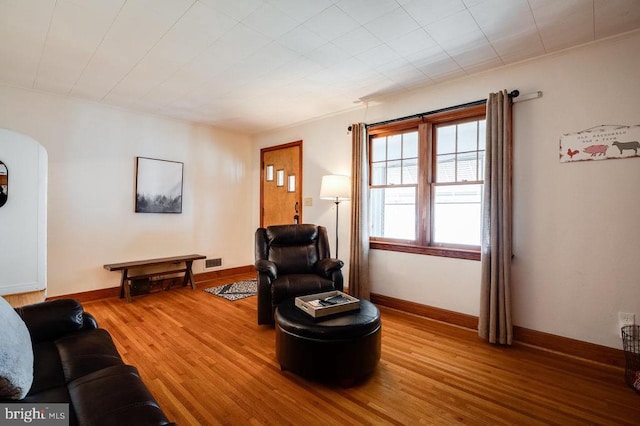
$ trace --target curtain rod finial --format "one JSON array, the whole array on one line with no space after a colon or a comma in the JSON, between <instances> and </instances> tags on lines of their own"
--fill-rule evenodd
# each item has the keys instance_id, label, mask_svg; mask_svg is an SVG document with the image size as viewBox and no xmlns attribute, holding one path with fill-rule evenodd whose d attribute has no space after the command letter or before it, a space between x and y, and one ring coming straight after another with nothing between
<instances>
[{"instance_id":1,"label":"curtain rod finial","mask_svg":"<svg viewBox=\"0 0 640 426\"><path fill-rule=\"evenodd\" d=\"M519 90L516 89L512 91L509 94L509 96L513 98L518 97L520 93Z\"/></svg>"}]
</instances>

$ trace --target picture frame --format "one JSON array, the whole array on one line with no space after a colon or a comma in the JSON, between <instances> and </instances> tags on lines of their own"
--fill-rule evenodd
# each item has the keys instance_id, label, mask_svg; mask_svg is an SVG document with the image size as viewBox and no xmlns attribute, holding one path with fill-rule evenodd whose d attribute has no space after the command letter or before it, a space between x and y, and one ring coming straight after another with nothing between
<instances>
[{"instance_id":1,"label":"picture frame","mask_svg":"<svg viewBox=\"0 0 640 426\"><path fill-rule=\"evenodd\" d=\"M135 213L163 213L178 214L182 213L183 177L183 172L184 164L180 162L142 157L136 157L136 184Z\"/></svg>"}]
</instances>

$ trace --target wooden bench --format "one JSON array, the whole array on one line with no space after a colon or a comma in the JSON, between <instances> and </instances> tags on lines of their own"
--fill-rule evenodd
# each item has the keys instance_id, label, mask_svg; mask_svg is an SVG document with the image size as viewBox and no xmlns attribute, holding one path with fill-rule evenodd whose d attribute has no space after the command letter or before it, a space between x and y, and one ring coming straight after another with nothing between
<instances>
[{"instance_id":1,"label":"wooden bench","mask_svg":"<svg viewBox=\"0 0 640 426\"><path fill-rule=\"evenodd\" d=\"M193 278L192 265L194 260L206 259L206 256L195 254L187 255L143 260L111 264L105 264L104 268L110 271L122 271L120 287L120 298L126 297L127 303L131 302L130 282L133 280L153 277L156 276L180 273L184 273L184 279L182 285L185 286L190 283L192 289L195 289L194 276ZM184 266L171 269L148 273L143 273L136 275L130 275L130 270L157 266L160 265L179 265L184 263Z\"/></svg>"}]
</instances>

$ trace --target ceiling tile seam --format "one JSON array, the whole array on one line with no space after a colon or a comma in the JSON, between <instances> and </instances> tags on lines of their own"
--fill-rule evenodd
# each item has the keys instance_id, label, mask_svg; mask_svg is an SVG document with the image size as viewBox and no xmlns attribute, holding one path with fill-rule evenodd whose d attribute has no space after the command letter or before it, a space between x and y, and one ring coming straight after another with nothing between
<instances>
[{"instance_id":1,"label":"ceiling tile seam","mask_svg":"<svg viewBox=\"0 0 640 426\"><path fill-rule=\"evenodd\" d=\"M173 108L177 102L178 103L185 98L189 98L193 94L202 91L205 87L213 82L215 78L210 78L201 85L190 90L187 90L178 97L173 99L167 103L164 103L160 108L164 109L167 108ZM238 20L238 24L255 31L272 41L268 44L277 43L277 39L267 36L243 22ZM155 86L139 99L142 99L147 96L157 87L168 80L180 70L178 69L162 82ZM235 88L228 89L222 94L231 94L235 90L250 85L250 83L246 83ZM230 69L234 66L230 65L222 71L219 72L221 73ZM237 63L241 63L252 55L249 55ZM292 50L280 44L280 46L294 53ZM210 46L214 44L217 40L212 42ZM199 56L199 55L190 60L192 61ZM266 73L259 76L261 77L267 74ZM199 107L205 104L202 102ZM185 64L180 69L184 68Z\"/></svg>"},{"instance_id":2,"label":"ceiling tile seam","mask_svg":"<svg viewBox=\"0 0 640 426\"><path fill-rule=\"evenodd\" d=\"M159 82L151 87L142 95L138 97L139 100L143 100L153 93L155 90L170 80L178 73L183 70L189 65L193 63L197 58L201 57L203 53L207 51L220 40L221 36L213 40L205 47L191 58L187 60L170 73L167 77L163 79ZM174 99L171 101L165 102L157 108L163 109L172 105L172 104L179 99ZM230 65L222 70L221 72L229 69L232 66ZM192 92L185 92L180 95L181 97ZM240 20L235 22L240 23Z\"/></svg>"},{"instance_id":3,"label":"ceiling tile seam","mask_svg":"<svg viewBox=\"0 0 640 426\"><path fill-rule=\"evenodd\" d=\"M421 25L409 11L407 11L403 5L399 5L411 18L418 26L420 28L427 34L446 55L451 60L463 71L466 76L468 73L449 53L431 34L427 28ZM431 77L427 75L421 70L420 71L431 81L435 81ZM471 14L466 4L467 3L463 3L467 11Z\"/></svg>"},{"instance_id":4,"label":"ceiling tile seam","mask_svg":"<svg viewBox=\"0 0 640 426\"><path fill-rule=\"evenodd\" d=\"M434 81L427 75L418 68L395 49L385 41L381 39L376 35L372 33L369 29L364 26L367 24L360 24L360 28L369 33L373 37L380 42L379 46L383 45L387 47L393 51L398 54L399 57L406 61L406 63L419 72L424 76L424 78L430 82ZM398 4L401 9L405 11L418 26L419 29L425 31L425 33L431 37L426 29L420 25L412 15L406 11L402 5ZM377 48L377 45L360 53L363 54ZM336 44L332 42L329 43L339 48ZM378 71L377 72L378 74L383 75L385 74ZM372 22L376 19L374 19L368 22ZM362 96L367 98L367 95ZM397 36L394 40L398 38ZM351 56L354 58L356 56Z\"/></svg>"},{"instance_id":5,"label":"ceiling tile seam","mask_svg":"<svg viewBox=\"0 0 640 426\"><path fill-rule=\"evenodd\" d=\"M211 41L201 52L196 54L190 59L186 61L181 65L179 66L164 79L150 88L142 95L137 99L142 100L148 97L154 91L172 78L186 67L191 64L205 52L207 51L221 39L225 35L223 34ZM179 97L163 103L156 109L162 109L170 107L185 96L189 95L195 91L195 89L183 92L179 96ZM239 21L232 17L227 15L237 23L234 25L242 25L248 28L251 28L241 21ZM232 64L219 71L222 72L226 71L232 67ZM208 82L204 83L208 85Z\"/></svg>"},{"instance_id":6,"label":"ceiling tile seam","mask_svg":"<svg viewBox=\"0 0 640 426\"><path fill-rule=\"evenodd\" d=\"M177 24L194 6L197 2L197 0L193 0L190 6L183 11L183 12L173 23L158 39L142 56L129 70L124 76L114 84L100 100L101 103L112 93L114 89L128 77L131 73L149 54L164 38Z\"/></svg>"},{"instance_id":7,"label":"ceiling tile seam","mask_svg":"<svg viewBox=\"0 0 640 426\"><path fill-rule=\"evenodd\" d=\"M277 4L272 4L272 6L276 8L276 9L301 25L303 25L310 21L312 18L324 12L328 9L335 5L337 7L341 10L343 10L336 4L338 3L333 3L328 6L322 9L317 12L312 16L302 21L291 15L281 8L276 5Z\"/></svg>"},{"instance_id":8,"label":"ceiling tile seam","mask_svg":"<svg viewBox=\"0 0 640 426\"><path fill-rule=\"evenodd\" d=\"M491 48L497 57L499 58L502 65L505 65L505 61L503 59L499 54L489 39L479 23L473 13L468 8L465 1L465 6L469 12L469 13L476 24L480 30L488 44L492 47Z\"/></svg>"},{"instance_id":9,"label":"ceiling tile seam","mask_svg":"<svg viewBox=\"0 0 640 426\"><path fill-rule=\"evenodd\" d=\"M55 0L54 6L51 13L49 20L48 26L44 42L43 42L34 77L31 88L35 90L38 79L39 73L47 43L49 38L49 34L51 29L53 20L58 4L58 0Z\"/></svg>"},{"instance_id":10,"label":"ceiling tile seam","mask_svg":"<svg viewBox=\"0 0 640 426\"><path fill-rule=\"evenodd\" d=\"M358 19L342 7L341 8L339 2L335 2L334 5L340 10L359 24L359 26L364 28L366 25L381 17L376 17L372 19L370 19L364 22L359 21ZM402 8L402 5L399 4L397 0L394 0L399 7Z\"/></svg>"},{"instance_id":11,"label":"ceiling tile seam","mask_svg":"<svg viewBox=\"0 0 640 426\"><path fill-rule=\"evenodd\" d=\"M86 71L90 63L92 62L100 48L101 47L110 31L122 12L128 0L125 0L120 7L113 19L104 33L100 41L87 61L77 77L65 95L70 96L71 94Z\"/></svg>"},{"instance_id":12,"label":"ceiling tile seam","mask_svg":"<svg viewBox=\"0 0 640 426\"><path fill-rule=\"evenodd\" d=\"M222 35L210 43L200 52L180 66L164 79L160 82L147 90L148 91L137 99L143 99L147 97L157 88L169 80L189 64L190 64L199 57L217 42L217 41L224 36ZM164 103L157 108L161 109L170 108L182 99L183 99L200 90L212 81L210 78L204 85L184 92L176 98ZM238 22L235 18L231 18L238 23L235 25L241 25L254 31L274 43L278 43L281 47L295 53L297 53L278 42L278 39L270 36L244 22L244 19ZM230 65L219 71L221 73L230 69L234 65ZM300 28L304 24L300 23L293 29ZM297 23L299 21L292 17ZM232 93L231 89L230 91L224 93Z\"/></svg>"},{"instance_id":13,"label":"ceiling tile seam","mask_svg":"<svg viewBox=\"0 0 640 426\"><path fill-rule=\"evenodd\" d=\"M536 32L545 53L549 53L540 32L540 29L531 5L530 0L526 0L533 20L536 28Z\"/></svg>"}]
</instances>

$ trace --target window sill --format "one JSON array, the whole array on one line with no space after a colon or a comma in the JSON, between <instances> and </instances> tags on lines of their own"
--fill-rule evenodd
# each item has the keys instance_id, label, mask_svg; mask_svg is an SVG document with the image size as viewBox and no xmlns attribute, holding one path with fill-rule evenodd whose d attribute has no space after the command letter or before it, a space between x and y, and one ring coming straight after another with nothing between
<instances>
[{"instance_id":1,"label":"window sill","mask_svg":"<svg viewBox=\"0 0 640 426\"><path fill-rule=\"evenodd\" d=\"M451 248L433 247L419 246L408 244L383 242L377 241L370 241L370 249L393 251L416 254L436 256L479 261L480 259L480 250L475 250Z\"/></svg>"}]
</instances>

